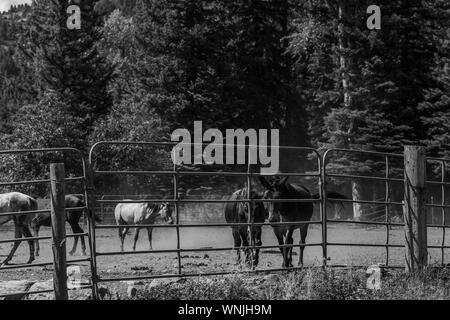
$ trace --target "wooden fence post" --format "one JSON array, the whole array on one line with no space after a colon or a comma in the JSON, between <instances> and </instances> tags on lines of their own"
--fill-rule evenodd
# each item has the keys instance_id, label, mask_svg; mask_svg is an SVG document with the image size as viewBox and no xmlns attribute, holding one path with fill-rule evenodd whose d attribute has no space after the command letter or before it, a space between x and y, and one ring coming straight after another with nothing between
<instances>
[{"instance_id":1,"label":"wooden fence post","mask_svg":"<svg viewBox=\"0 0 450 320\"><path fill-rule=\"evenodd\" d=\"M423 269L427 264L427 225L425 199L426 163L425 148L420 146L405 146L404 153L405 181L404 186L405 190L404 207L405 235L405 268L407 273Z\"/></svg>"},{"instance_id":2,"label":"wooden fence post","mask_svg":"<svg viewBox=\"0 0 450 320\"><path fill-rule=\"evenodd\" d=\"M66 221L65 204L65 171L63 163L52 163L50 166L51 194L51 210L52 238L53 244L52 248L53 254L53 265L54 269L53 274L53 283L55 300L68 300L67 281L66 244L65 219Z\"/></svg>"}]
</instances>

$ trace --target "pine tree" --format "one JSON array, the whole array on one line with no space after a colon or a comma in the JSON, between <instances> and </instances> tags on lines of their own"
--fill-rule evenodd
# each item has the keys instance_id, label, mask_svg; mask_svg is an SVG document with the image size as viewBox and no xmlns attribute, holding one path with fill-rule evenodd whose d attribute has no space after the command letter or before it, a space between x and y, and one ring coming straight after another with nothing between
<instances>
[{"instance_id":1,"label":"pine tree","mask_svg":"<svg viewBox=\"0 0 450 320\"><path fill-rule=\"evenodd\" d=\"M67 22L66 4L56 0L41 0L34 3L28 27L29 31L22 40L25 55L31 60L30 65L34 72L33 76L36 84L35 88L38 94L50 89L64 97L70 106L70 112L75 116L85 118L85 132L90 127L95 119L106 114L111 104L111 100L106 90L108 82L111 78L113 69L98 53L96 45L101 36L100 29L102 22L101 17L93 10L96 0L84 0L80 1L81 15L81 30L68 30Z\"/></svg>"},{"instance_id":2,"label":"pine tree","mask_svg":"<svg viewBox=\"0 0 450 320\"><path fill-rule=\"evenodd\" d=\"M450 4L446 1L438 1L433 3L433 9L435 10L434 31L435 38L438 43L438 49L432 61L434 65L432 72L433 82L431 82L435 85L425 91L425 101L420 104L420 108L423 124L426 129L426 137L423 142L427 145L429 153L434 156L446 157L450 157Z\"/></svg>"}]
</instances>

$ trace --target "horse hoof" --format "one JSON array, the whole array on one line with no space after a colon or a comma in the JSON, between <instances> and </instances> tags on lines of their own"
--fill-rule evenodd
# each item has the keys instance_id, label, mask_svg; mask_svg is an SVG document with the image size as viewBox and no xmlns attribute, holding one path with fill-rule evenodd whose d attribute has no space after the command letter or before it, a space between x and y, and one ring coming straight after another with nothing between
<instances>
[{"instance_id":1,"label":"horse hoof","mask_svg":"<svg viewBox=\"0 0 450 320\"><path fill-rule=\"evenodd\" d=\"M69 255L72 256L74 255L74 252L70 251L72 252L69 252Z\"/></svg>"},{"instance_id":2,"label":"horse hoof","mask_svg":"<svg viewBox=\"0 0 450 320\"><path fill-rule=\"evenodd\" d=\"M83 250L82 255L85 256L87 255L85 250L84 252Z\"/></svg>"}]
</instances>

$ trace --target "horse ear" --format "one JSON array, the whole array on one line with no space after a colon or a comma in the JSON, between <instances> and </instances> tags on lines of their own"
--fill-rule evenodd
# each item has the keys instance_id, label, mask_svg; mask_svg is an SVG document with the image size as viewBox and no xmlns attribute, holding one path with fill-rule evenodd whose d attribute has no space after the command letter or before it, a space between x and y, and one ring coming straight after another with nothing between
<instances>
[{"instance_id":1,"label":"horse ear","mask_svg":"<svg viewBox=\"0 0 450 320\"><path fill-rule=\"evenodd\" d=\"M287 176L283 178L279 181L279 184L282 184L286 183L289 177L290 176Z\"/></svg>"},{"instance_id":2,"label":"horse ear","mask_svg":"<svg viewBox=\"0 0 450 320\"><path fill-rule=\"evenodd\" d=\"M272 188L268 181L262 176L260 174L259 178L260 182L265 189L271 190Z\"/></svg>"}]
</instances>

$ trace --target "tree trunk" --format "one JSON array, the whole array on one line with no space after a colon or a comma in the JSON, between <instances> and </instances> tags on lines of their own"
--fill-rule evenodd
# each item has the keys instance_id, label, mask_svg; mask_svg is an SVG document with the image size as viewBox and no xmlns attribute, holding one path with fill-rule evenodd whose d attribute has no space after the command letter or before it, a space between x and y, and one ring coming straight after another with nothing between
<instances>
[{"instance_id":1,"label":"tree trunk","mask_svg":"<svg viewBox=\"0 0 450 320\"><path fill-rule=\"evenodd\" d=\"M355 201L360 201L361 199L361 187L359 182L357 181L352 181L352 200ZM353 219L356 220L360 220L363 214L362 206L361 203L353 203Z\"/></svg>"}]
</instances>

